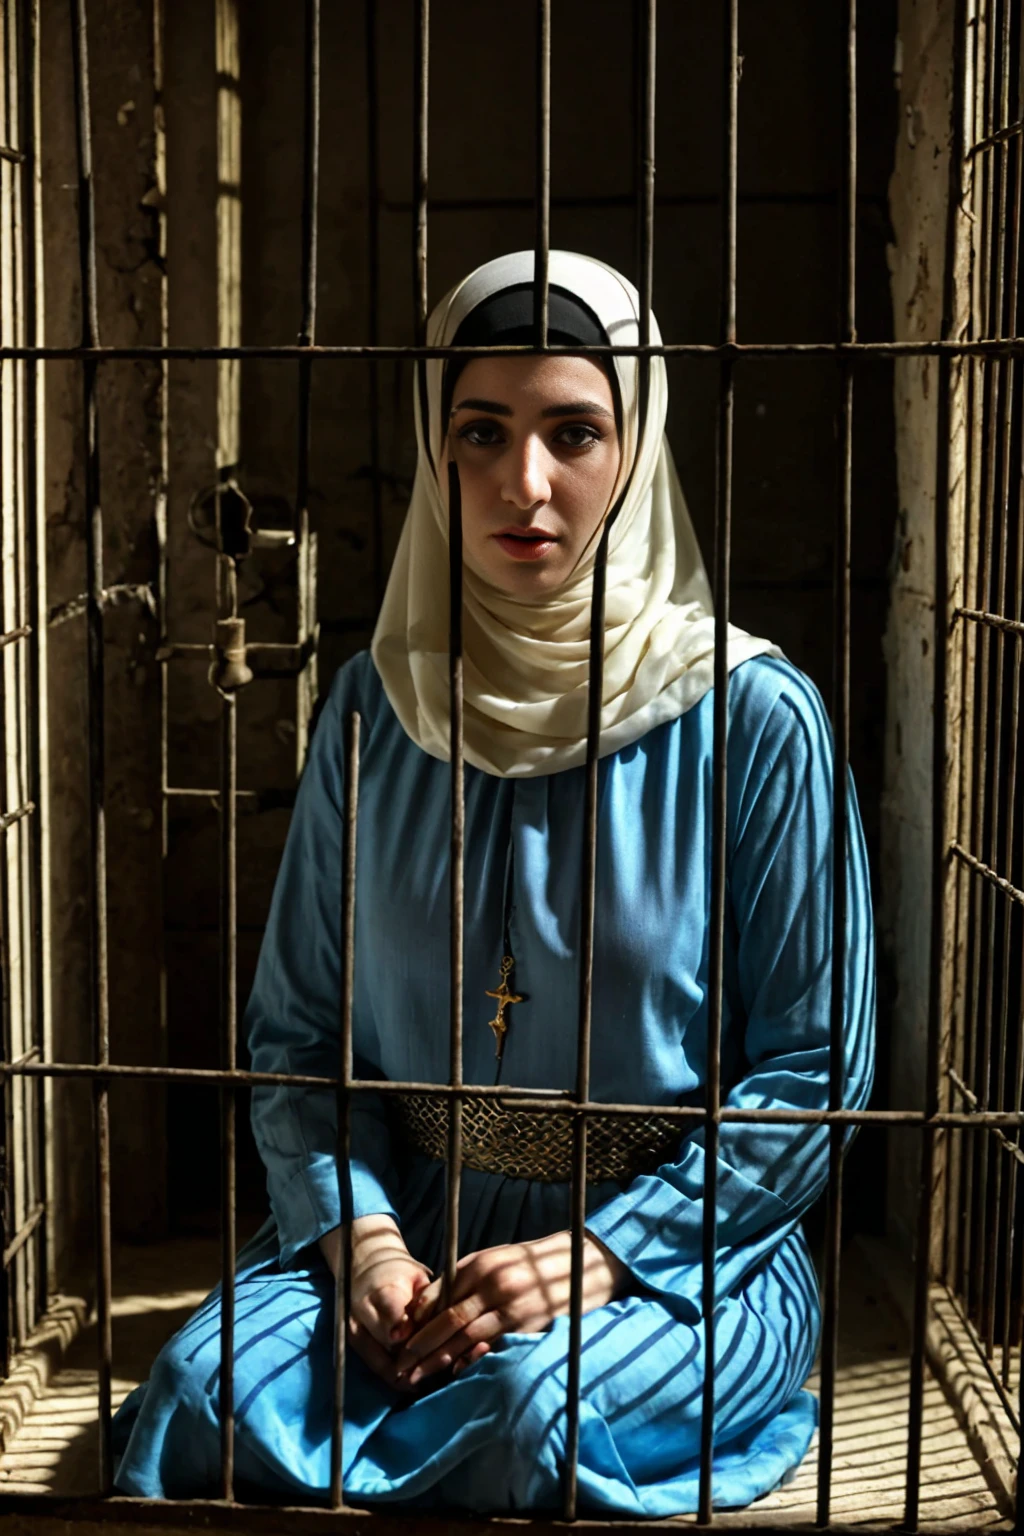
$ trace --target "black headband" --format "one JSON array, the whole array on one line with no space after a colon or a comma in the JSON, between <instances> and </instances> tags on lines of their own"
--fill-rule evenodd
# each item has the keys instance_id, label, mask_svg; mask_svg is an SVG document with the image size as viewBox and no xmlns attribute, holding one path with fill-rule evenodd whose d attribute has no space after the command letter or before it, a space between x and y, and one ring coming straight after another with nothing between
<instances>
[{"instance_id":1,"label":"black headband","mask_svg":"<svg viewBox=\"0 0 1024 1536\"><path fill-rule=\"evenodd\" d=\"M521 283L500 290L481 302L465 316L452 339L452 345L480 346L529 345L536 341L536 331L533 283ZM608 335L594 312L572 292L553 285L549 288L548 319L548 342L554 345L609 345ZM471 358L452 358L445 366L442 389L442 428L446 433L457 379ZM593 359L607 373L612 389L617 429L622 432L620 391L612 357L602 356Z\"/></svg>"}]
</instances>

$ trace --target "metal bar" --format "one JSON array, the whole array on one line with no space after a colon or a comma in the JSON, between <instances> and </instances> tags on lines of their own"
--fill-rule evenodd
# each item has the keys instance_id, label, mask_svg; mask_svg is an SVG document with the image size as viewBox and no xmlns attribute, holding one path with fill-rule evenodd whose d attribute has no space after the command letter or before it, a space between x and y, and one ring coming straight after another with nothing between
<instances>
[{"instance_id":1,"label":"metal bar","mask_svg":"<svg viewBox=\"0 0 1024 1536\"><path fill-rule=\"evenodd\" d=\"M132 1065L27 1061L23 1056L16 1063L0 1062L0 1077L17 1076L114 1080L143 1079L218 1087L226 1084L239 1088L258 1086L306 1087L324 1090L338 1087L336 1077L195 1068L148 1067ZM574 1117L581 1113L608 1118L646 1116L651 1113L651 1105L590 1101L580 1102L563 1091L466 1084L456 1088L444 1083L353 1079L348 1085L349 1092L387 1095L428 1094L439 1098L494 1099L507 1108ZM722 1123L797 1125L894 1126L952 1128L986 1130L998 1127L1014 1129L1024 1126L1024 1111L989 1111L983 1115L940 1111L931 1117L914 1110L780 1110L722 1107L719 1118ZM695 1106L658 1106L658 1116L696 1125L706 1120L706 1110Z\"/></svg>"},{"instance_id":2,"label":"metal bar","mask_svg":"<svg viewBox=\"0 0 1024 1536\"><path fill-rule=\"evenodd\" d=\"M973 1107L977 1107L979 1102L977 1097L963 1081L954 1068L946 1067L946 1075L960 1095ZM1019 1162L1024 1163L1024 1150L1014 1143L997 1128L991 1128L991 1134L995 1140ZM999 1204L997 1200L995 1204L998 1212Z\"/></svg>"},{"instance_id":3,"label":"metal bar","mask_svg":"<svg viewBox=\"0 0 1024 1536\"><path fill-rule=\"evenodd\" d=\"M1008 868L1013 855L1014 789L1016 778L1016 731L1010 741L1011 772L1001 774L1006 633L997 631L995 758L992 781L994 808L991 821L990 856L993 866L999 865L1000 840L1005 851ZM1011 223L1015 223L1018 239L1020 231L1019 176L1011 203L1010 144L1006 143L998 157L1000 176L999 222L1000 302L997 312L997 335L1007 332L1014 318L1018 272L1018 253L1014 239L1008 237ZM1009 566L1011 458L1014 408L1014 363L1005 361L995 365L1002 378L1002 406L999 427L999 468L998 508L1001 526L997 604L1000 610L1006 609ZM990 1354L994 1347L995 1318L1003 1159L996 1157L992 1171L992 1205L996 1217L987 1223L982 1304L982 1331ZM998 969L1001 1001L997 1030L996 1064L991 1089L996 1109L1003 1107L1008 1050L1008 970L1012 904L1005 903L1002 926L1002 961ZM1010 109L1010 5L1004 3L1000 47L1000 117L1007 122ZM996 911L992 902L990 944L994 963L996 942ZM1003 804L1003 837L999 835L1000 787L1003 780L1007 781ZM990 1004L994 1007L995 977L990 981ZM1016 701L1010 701L1011 710L1016 710Z\"/></svg>"},{"instance_id":4,"label":"metal bar","mask_svg":"<svg viewBox=\"0 0 1024 1536\"><path fill-rule=\"evenodd\" d=\"M916 357L957 358L1006 358L1024 356L1024 336L1001 338L918 341L799 342L657 343L646 348L638 344L550 345L547 350L553 356L609 357L643 355L718 360L788 358L879 361ZM479 356L478 345L319 344L306 348L295 344L82 346L18 345L0 346L0 360L75 361L98 364L120 361L247 361L270 360L357 361L362 360L403 361ZM495 356L529 354L536 350L532 344L495 345L487 350Z\"/></svg>"},{"instance_id":5,"label":"metal bar","mask_svg":"<svg viewBox=\"0 0 1024 1536\"><path fill-rule=\"evenodd\" d=\"M277 660L300 660L306 648L301 644L290 642L257 642L246 643L246 661L251 665L260 663L261 659L270 662ZM156 659L160 661L191 660L208 664L216 655L216 648L212 643L206 644L195 642L170 642L161 647Z\"/></svg>"},{"instance_id":6,"label":"metal bar","mask_svg":"<svg viewBox=\"0 0 1024 1536\"><path fill-rule=\"evenodd\" d=\"M463 1077L464 844L463 681L462 623L463 615L463 555L461 491L457 465L450 460L448 468L450 615L449 648L450 717L450 994L449 1085L453 1091L448 1129L448 1154L446 1172L445 1245L445 1297L450 1295L455 1282L458 1254L462 1159Z\"/></svg>"},{"instance_id":7,"label":"metal bar","mask_svg":"<svg viewBox=\"0 0 1024 1536\"><path fill-rule=\"evenodd\" d=\"M963 1307L960 1300L948 1285L942 1284L941 1287L948 1303L973 1344L978 1359L986 1371L1008 1417L1015 1433L1020 1434L1021 1422L1018 1407L1013 1401L987 1355L985 1345L973 1323Z\"/></svg>"},{"instance_id":8,"label":"metal bar","mask_svg":"<svg viewBox=\"0 0 1024 1536\"><path fill-rule=\"evenodd\" d=\"M639 264L638 287L640 298L639 338L641 347L648 348L650 344L653 285L653 249L655 194L655 132L657 0L644 0L640 44L640 83L641 117L639 143L640 172L637 186L639 241Z\"/></svg>"},{"instance_id":9,"label":"metal bar","mask_svg":"<svg viewBox=\"0 0 1024 1536\"><path fill-rule=\"evenodd\" d=\"M606 519L595 559L591 604L587 706L587 743L584 776L584 807L580 887L580 949L575 1101L580 1106L589 1102L592 1015L598 797L598 764L603 695L605 591L610 520ZM586 1176L588 1121L584 1112L573 1117L572 1166L570 1186L570 1314L566 1408L565 1462L563 1476L563 1512L565 1520L576 1520L577 1505L584 1253L586 1212Z\"/></svg>"},{"instance_id":10,"label":"metal bar","mask_svg":"<svg viewBox=\"0 0 1024 1536\"><path fill-rule=\"evenodd\" d=\"M988 608L987 577L989 566L990 522L983 512L988 461L982 441L987 414L988 373L980 364L971 369L970 505L976 512L975 548L967 560L979 609ZM985 684L986 630L971 644L971 789L969 801L959 808L957 836L966 822L966 837L973 847L980 838L981 806L979 784L984 780L986 744L984 722L987 703ZM984 896L973 881L965 881L965 929L964 1032L962 1059L964 1070L974 1077L979 1044L978 990L980 985L979 911ZM975 1145L970 1139L962 1149L959 1227L959 1285L965 1295L974 1282L970 1262L975 1180ZM989 125L985 85L987 9L976 13L973 40L974 95L971 131L976 137ZM971 334L988 333L984 312L987 277L982 260L972 256L971 283ZM971 167L971 214L981 231L987 230L991 167L987 164L980 175Z\"/></svg>"},{"instance_id":11,"label":"metal bar","mask_svg":"<svg viewBox=\"0 0 1024 1536\"><path fill-rule=\"evenodd\" d=\"M656 68L656 49L657 23L656 0L645 0L640 42L640 98L641 120L638 146L640 157L637 193L638 198L639 254L639 342L644 349L650 346L653 293L653 262L655 191ZM641 355L637 409L642 423L646 418L650 378L649 357Z\"/></svg>"},{"instance_id":12,"label":"metal bar","mask_svg":"<svg viewBox=\"0 0 1024 1536\"><path fill-rule=\"evenodd\" d=\"M534 320L536 329L536 344L539 349L546 348L548 340L551 149L551 0L537 0L536 99L535 151L536 155L535 200Z\"/></svg>"},{"instance_id":13,"label":"metal bar","mask_svg":"<svg viewBox=\"0 0 1024 1536\"><path fill-rule=\"evenodd\" d=\"M954 610L953 619L964 618L993 628L1009 634L1024 636L1024 622L1019 618L1011 618L981 610L960 608Z\"/></svg>"},{"instance_id":14,"label":"metal bar","mask_svg":"<svg viewBox=\"0 0 1024 1536\"><path fill-rule=\"evenodd\" d=\"M41 536L45 517L39 486L39 366L28 362L23 373L24 404L23 459L27 558L30 571L28 621L31 642L27 647L29 697L33 702L29 747L29 798L33 804L45 805L47 777L45 587L45 536ZM39 230L39 166L37 155L39 92L39 0L24 0L19 10L21 29L20 143L24 146L21 209L23 231L21 299L25 342L37 342L41 307L37 241ZM29 828L31 852L33 956L32 961L33 1043L26 1055L37 1060L44 1052L48 1004L45 905L48 900L46 839L41 817L34 817ZM48 1119L43 1082L31 1101L35 1118L35 1198L45 1210L48 1200ZM43 1219L35 1231L35 1273L37 1318L46 1310L49 1294L48 1223Z\"/></svg>"},{"instance_id":15,"label":"metal bar","mask_svg":"<svg viewBox=\"0 0 1024 1536\"><path fill-rule=\"evenodd\" d=\"M721 1042L724 978L725 911L727 868L728 625L729 621L734 407L735 395L733 360L727 353L721 364L716 451L716 493L714 523L714 678L711 891L709 923L708 1037L707 1045L702 1252L702 1311L705 1346L699 1471L698 1524L710 1524L713 1519L713 1477L715 1397L715 1340L717 1225L717 1171L721 1101ZM723 155L721 335L723 346L735 345L737 330L737 209L739 72L739 0L729 0L724 39L724 114Z\"/></svg>"},{"instance_id":16,"label":"metal bar","mask_svg":"<svg viewBox=\"0 0 1024 1536\"><path fill-rule=\"evenodd\" d=\"M156 614L156 600L152 587L147 584L122 583L100 590L99 601L103 610L136 602L141 603L155 618ZM51 607L46 618L48 627L53 628L88 613L89 593L83 593L68 601Z\"/></svg>"},{"instance_id":17,"label":"metal bar","mask_svg":"<svg viewBox=\"0 0 1024 1536\"><path fill-rule=\"evenodd\" d=\"M233 1531L245 1536L276 1536L286 1519L290 1536L305 1536L325 1530L325 1512L322 1507L247 1505L226 1506L213 1500L158 1500L116 1496L105 1500L5 1493L3 1510L12 1525L23 1522L26 1516L46 1522L37 1527L41 1536L54 1536L72 1521L92 1525L122 1525L132 1528L196 1528ZM418 1511L414 1517L386 1508L369 1513L349 1510L339 1528L356 1533L376 1528L384 1536L404 1536L413 1524L419 1536L449 1536L455 1524L450 1517ZM601 1536L612 1528L621 1536L650 1536L651 1530L676 1529L634 1519L612 1522L587 1519L578 1522L578 1528L589 1536ZM522 1533L526 1521L521 1517L467 1520L458 1524L467 1536L488 1536L488 1532ZM793 1522L778 1523L781 1509L773 1520L766 1516L764 1524L749 1521L733 1528L750 1536L793 1536ZM557 1536L563 1525L542 1513L528 1520L529 1530L537 1536ZM947 1519L929 1524L930 1536L963 1536L964 1522ZM864 1536L864 1524L836 1524L829 1527L829 1536Z\"/></svg>"},{"instance_id":18,"label":"metal bar","mask_svg":"<svg viewBox=\"0 0 1024 1536\"><path fill-rule=\"evenodd\" d=\"M350 1162L351 1148L351 1094L348 1086L352 1078L355 927L360 730L361 717L353 711L345 720L345 769L341 856L340 1009L340 1056L337 1089L337 1168L340 1216L339 1266L335 1290L334 1368L334 1408L332 1424L330 1499L333 1510L344 1508L343 1471L344 1398L347 1332L351 1308L351 1238L353 1205Z\"/></svg>"},{"instance_id":19,"label":"metal bar","mask_svg":"<svg viewBox=\"0 0 1024 1536\"><path fill-rule=\"evenodd\" d=\"M22 625L4 634L0 635L0 649L25 638L29 637L32 633L32 629L30 625Z\"/></svg>"},{"instance_id":20,"label":"metal bar","mask_svg":"<svg viewBox=\"0 0 1024 1536\"><path fill-rule=\"evenodd\" d=\"M377 0L366 0L364 15L366 43L367 141L367 239L368 337L371 345L376 347L379 337L380 291L379 269L380 263L380 216L379 121L377 71ZM371 543L374 597L378 608L382 600L385 586L382 515L382 490L379 413L379 374L377 364L371 360L368 368L367 399L371 477Z\"/></svg>"},{"instance_id":21,"label":"metal bar","mask_svg":"<svg viewBox=\"0 0 1024 1536\"><path fill-rule=\"evenodd\" d=\"M308 348L314 343L316 326L320 118L320 0L305 0L305 18L303 68L303 169L301 226L301 312L299 345ZM311 362L307 356L299 361L297 414L298 422L295 533L300 551L306 550L309 537L309 466L311 446Z\"/></svg>"},{"instance_id":22,"label":"metal bar","mask_svg":"<svg viewBox=\"0 0 1024 1536\"><path fill-rule=\"evenodd\" d=\"M1018 1171L1013 1161L1008 1171L1006 1197L1003 1204L1004 1295L1004 1319L1001 1374L1005 1386L1009 1386L1012 1333L1012 1280ZM1018 136L1014 143L1016 169L1010 239L1011 245L1010 311L1007 329L1016 327L1020 310L1019 271L1022 209L1024 205L1024 139ZM1008 773L1007 799L1010 825L1007 835L1007 848L1014 848L1013 825L1017 799L1021 677L1023 623L1015 643L1012 669L1010 738L1011 758ZM1019 479L1016 506L1015 602L1018 622L1024 615L1024 479ZM1015 1034L1014 1084L1011 1103L1020 1105L1024 1091L1024 1018L1020 1018ZM1018 98L1024 81L1024 51L1018 36ZM1020 997L1024 1000L1024 946L1020 945L1021 961ZM1017 454L1024 452L1024 430L1019 428ZM1008 955L1012 952L1008 937L1003 951ZM1014 1145L1020 1151L1020 1135L1018 1131ZM1004 994L1004 1012L1007 1006L1008 987Z\"/></svg>"},{"instance_id":23,"label":"metal bar","mask_svg":"<svg viewBox=\"0 0 1024 1536\"><path fill-rule=\"evenodd\" d=\"M415 212L413 235L413 292L416 340L421 347L425 341L428 312L428 197L429 143L429 50L430 0L416 0L414 87L413 203Z\"/></svg>"},{"instance_id":24,"label":"metal bar","mask_svg":"<svg viewBox=\"0 0 1024 1536\"><path fill-rule=\"evenodd\" d=\"M829 1108L842 1108L845 1080L845 980L847 941L847 783L849 756L850 672L850 563L852 519L853 373L848 361L840 366L839 411L839 481L834 539L833 744L832 926L829 1070ZM834 1123L830 1128L821 1372L817 1520L824 1527L830 1519L838 1348L842 1221L842 1179L845 1130ZM847 0L844 46L844 188L841 251L839 331L841 340L856 340L856 193L857 171L856 56L857 0Z\"/></svg>"},{"instance_id":25,"label":"metal bar","mask_svg":"<svg viewBox=\"0 0 1024 1536\"><path fill-rule=\"evenodd\" d=\"M92 870L92 900L90 906L90 1006L96 1063L103 1067L109 1060L109 1014L106 868L103 612L103 523L100 498L100 472L95 360L83 363L83 406L86 452L85 481L86 551L88 592L88 768ZM111 1319L112 1263L111 1257L109 1089L104 1078L94 1082L99 1458L100 1489L106 1493L112 1485L111 1413L112 1342ZM97 348L99 337L86 0L71 0L72 52L78 174L78 214L83 348Z\"/></svg>"},{"instance_id":26,"label":"metal bar","mask_svg":"<svg viewBox=\"0 0 1024 1536\"><path fill-rule=\"evenodd\" d=\"M301 223L301 282L302 308L299 341L300 348L311 346L315 339L317 291L318 209L320 118L320 0L305 0L303 123L303 177ZM300 467L303 453L308 454L308 444L300 436ZM304 499L299 502L298 512L305 508Z\"/></svg>"},{"instance_id":27,"label":"metal bar","mask_svg":"<svg viewBox=\"0 0 1024 1536\"><path fill-rule=\"evenodd\" d=\"M3 1249L2 1262L4 1269L8 1268L27 1241L38 1228L46 1213L46 1203L38 1202L27 1219L13 1236L8 1244Z\"/></svg>"},{"instance_id":28,"label":"metal bar","mask_svg":"<svg viewBox=\"0 0 1024 1536\"><path fill-rule=\"evenodd\" d=\"M1012 900L1024 906L1024 890L1020 890L990 867L972 855L957 842L951 842L948 846L948 850L969 868L1000 890Z\"/></svg>"},{"instance_id":29,"label":"metal bar","mask_svg":"<svg viewBox=\"0 0 1024 1536\"><path fill-rule=\"evenodd\" d=\"M987 831L990 866L997 863L999 789L1001 766L1003 693L998 681L1004 635L985 627L982 632L982 648L985 772L979 778L978 846L983 847ZM988 531L988 549L986 607L998 612L1005 606L1006 529L998 517L1000 422L1005 396L1007 362L998 360L990 367L985 452L985 494L981 512ZM1005 150L986 163L987 218L983 219L983 239L987 240L985 334L998 336L1002 329L1006 271L1004 242L1007 211ZM996 952L996 906L991 886L983 886L980 901L984 936L977 946L983 979L976 1082L981 1108L986 1109L993 1086L993 1012L997 982ZM989 1286L989 1192L990 1148L987 1141L976 1148L978 1162L969 1294L977 1299L983 1333L990 1331L985 1309ZM1005 118L1006 76L998 69L1004 38L997 5L993 6L988 28L988 58L986 76L987 109L992 127ZM1001 7L1004 22L1008 14L1005 2ZM990 719L989 696L995 695Z\"/></svg>"},{"instance_id":30,"label":"metal bar","mask_svg":"<svg viewBox=\"0 0 1024 1536\"><path fill-rule=\"evenodd\" d=\"M8 146L0 146L0 159L4 160L15 165L21 165L25 163L27 157L23 152Z\"/></svg>"},{"instance_id":31,"label":"metal bar","mask_svg":"<svg viewBox=\"0 0 1024 1536\"><path fill-rule=\"evenodd\" d=\"M224 1072L233 1074L237 1065L237 695L223 692L221 706L221 761L220 840L221 1049ZM222 1258L220 1406L221 1497L228 1501L234 1498L234 1353L236 1241L236 1139L237 1099L234 1081L226 1080L221 1088L221 1246Z\"/></svg>"},{"instance_id":32,"label":"metal bar","mask_svg":"<svg viewBox=\"0 0 1024 1536\"><path fill-rule=\"evenodd\" d=\"M5 832L12 826L35 812L36 808L35 803L30 801L11 812L0 815L0 833Z\"/></svg>"},{"instance_id":33,"label":"metal bar","mask_svg":"<svg viewBox=\"0 0 1024 1536\"><path fill-rule=\"evenodd\" d=\"M1018 120L988 135L970 147L967 152L967 157L971 158L997 145L1006 143L1012 139L1019 138L1024 131L1024 121Z\"/></svg>"},{"instance_id":34,"label":"metal bar","mask_svg":"<svg viewBox=\"0 0 1024 1536\"><path fill-rule=\"evenodd\" d=\"M932 874L926 1089L927 1119L922 1132L908 1423L906 1493L904 1519L907 1532L917 1531L919 1519L927 1329L931 1267L935 1126L940 1104L940 1043L945 1006L943 953L944 941L948 843L946 819L947 705L946 685L949 612L948 537L951 484L951 370L947 362L939 369L937 419L938 464L936 474L933 661ZM953 141L950 154L942 335L952 335L957 307L956 257L961 211L967 36L965 0L957 0L954 13L953 86Z\"/></svg>"},{"instance_id":35,"label":"metal bar","mask_svg":"<svg viewBox=\"0 0 1024 1536\"><path fill-rule=\"evenodd\" d=\"M429 86L429 0L417 0L415 38L414 81L413 205L415 212L413 231L413 300L414 334L418 347L422 348L426 340L429 305L428 260ZM422 427L428 458L433 460L429 440L429 417L427 380L424 351L417 354L415 369ZM403 358L410 355L405 348L396 354ZM378 347L376 356L384 355Z\"/></svg>"}]
</instances>

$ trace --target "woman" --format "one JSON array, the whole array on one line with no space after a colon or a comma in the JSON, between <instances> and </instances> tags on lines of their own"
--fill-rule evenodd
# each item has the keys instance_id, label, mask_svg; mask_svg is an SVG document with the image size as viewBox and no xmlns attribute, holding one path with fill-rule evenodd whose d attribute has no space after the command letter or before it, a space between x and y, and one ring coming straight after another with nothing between
<instances>
[{"instance_id":1,"label":"woman","mask_svg":"<svg viewBox=\"0 0 1024 1536\"><path fill-rule=\"evenodd\" d=\"M254 1069L330 1076L338 1068L338 920L344 717L362 715L356 922L355 1068L359 1076L445 1082L448 1050L448 853L447 460L457 463L463 500L466 802L465 1081L566 1089L575 1081L580 861L591 579L598 538L611 511L600 768L591 1097L655 1105L703 1103L706 1058L711 860L713 622L707 581L665 437L665 363L652 359L646 421L639 421L637 360L485 355L426 367L426 400L418 404L419 472L372 648L341 668L311 743L247 1015ZM346 1385L344 1489L354 1503L392 1500L486 1511L558 1507L563 1459L569 1260L565 1151L535 1146L536 1117L467 1105L458 1280L448 1308L440 1297L445 1171L424 1105L360 1096L353 1114L353 1347ZM723 1089L728 1105L807 1109L827 1105L831 959L831 742L815 688L768 643L730 629ZM580 1506L591 1512L663 1516L696 1509L704 1342L701 1315L703 1134L653 1120L630 1145L621 1128L594 1140L586 1238L579 1462ZM339 1219L334 1092L272 1088L253 1093L253 1130L267 1167L272 1216L238 1258L235 1387L237 1477L249 1494L298 1502L323 1495L329 1482L333 1294ZM817 1286L799 1220L825 1184L828 1140L823 1126L723 1123L718 1154L715 1505L742 1506L784 1481L807 1451L817 1406L802 1387L814 1360L819 1324ZM122 1491L180 1497L215 1491L218 1479L219 1292L163 1350L118 1419ZM431 320L430 342L498 345L532 339L532 253L517 253L481 267L443 300ZM551 253L551 342L569 345L637 341L637 293L618 273L581 255ZM844 1102L863 1106L871 1081L874 994L871 918L863 841L850 787Z\"/></svg>"}]
</instances>

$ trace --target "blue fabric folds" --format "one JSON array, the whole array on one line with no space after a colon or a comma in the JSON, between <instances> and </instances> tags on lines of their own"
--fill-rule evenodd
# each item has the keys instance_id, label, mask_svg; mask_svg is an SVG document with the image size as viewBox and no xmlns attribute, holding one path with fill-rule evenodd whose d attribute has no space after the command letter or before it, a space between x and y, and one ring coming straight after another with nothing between
<instances>
[{"instance_id":1,"label":"blue fabric folds","mask_svg":"<svg viewBox=\"0 0 1024 1536\"><path fill-rule=\"evenodd\" d=\"M389 705L366 652L339 672L310 747L246 1018L255 1069L330 1076L337 1071L342 720L353 709L362 715L356 928L355 1063L359 1076L445 1082L448 1050L448 768L410 743ZM827 1106L832 924L832 778L830 728L814 686L787 662L759 657L735 669L729 685L726 938L722 1054L726 1105L810 1109ZM656 1105L702 1103L706 1074L712 821L712 697L600 764L592 1097ZM701 1265L705 1152L700 1130L681 1135L678 1155L631 1183L590 1186L588 1228L631 1269L632 1293L584 1317L579 1490L584 1510L660 1517L696 1509L702 1378ZM817 1287L799 1220L826 1183L829 1135L825 1126L722 1123L717 1163L715 1504L741 1507L775 1486L804 1456L816 1423L816 1402L801 1388L813 1364L819 1324ZM266 1165L272 1217L238 1259L235 1389L238 1478L257 1497L316 1500L328 1483L333 1285L314 1243L339 1221L333 1090L266 1088L253 1093L253 1130ZM490 998L500 971L506 867L513 851L511 934L520 1002L511 1008L502 1079L510 1085L568 1087L574 1083L583 770L517 781L466 769L465 1077L471 1083L495 1080ZM346 1383L345 1487L349 1499L502 1511L557 1507L562 1463L567 1324L562 1318L543 1334L510 1335L476 1365L410 1403L352 1360ZM117 1418L120 1490L150 1496L196 1496L217 1489L219 1292L165 1348ZM394 1135L383 1095L365 1094L353 1114L352 1179L356 1214L394 1214L411 1251L435 1269L441 1260L444 1166L409 1150ZM870 893L853 783L848 788L845 1104L866 1103L873 1069L874 979ZM540 1236L568 1226L568 1187L468 1171L463 1175L461 1251Z\"/></svg>"}]
</instances>

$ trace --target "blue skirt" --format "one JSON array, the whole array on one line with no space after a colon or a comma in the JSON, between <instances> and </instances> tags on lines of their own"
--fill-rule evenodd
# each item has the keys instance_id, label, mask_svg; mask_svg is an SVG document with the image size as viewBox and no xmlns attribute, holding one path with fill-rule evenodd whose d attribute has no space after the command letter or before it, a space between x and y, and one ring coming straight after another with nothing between
<instances>
[{"instance_id":1,"label":"blue skirt","mask_svg":"<svg viewBox=\"0 0 1024 1536\"><path fill-rule=\"evenodd\" d=\"M473 1367L412 1399L387 1387L349 1350L346 1371L343 1471L346 1498L357 1505L391 1502L421 1509L447 1507L479 1513L559 1509L564 1460L568 1319L560 1318L544 1333L506 1335ZM583 1319L578 1489L584 1513L663 1517L697 1510L704 1350L703 1324L649 1293L636 1293L588 1313ZM240 1253L236 1275L235 1466L240 1494L269 1502L316 1503L329 1488L334 1282L315 1245L302 1252L303 1263L279 1267L277 1229L271 1218ZM795 1230L717 1306L715 1330L716 1426L713 1496L717 1508L745 1506L786 1480L807 1452L817 1421L817 1402L802 1387L814 1362L820 1322L817 1281L801 1230ZM160 1352L148 1381L130 1395L115 1418L116 1486L123 1493L142 1497L191 1498L219 1496L220 1287Z\"/></svg>"}]
</instances>

